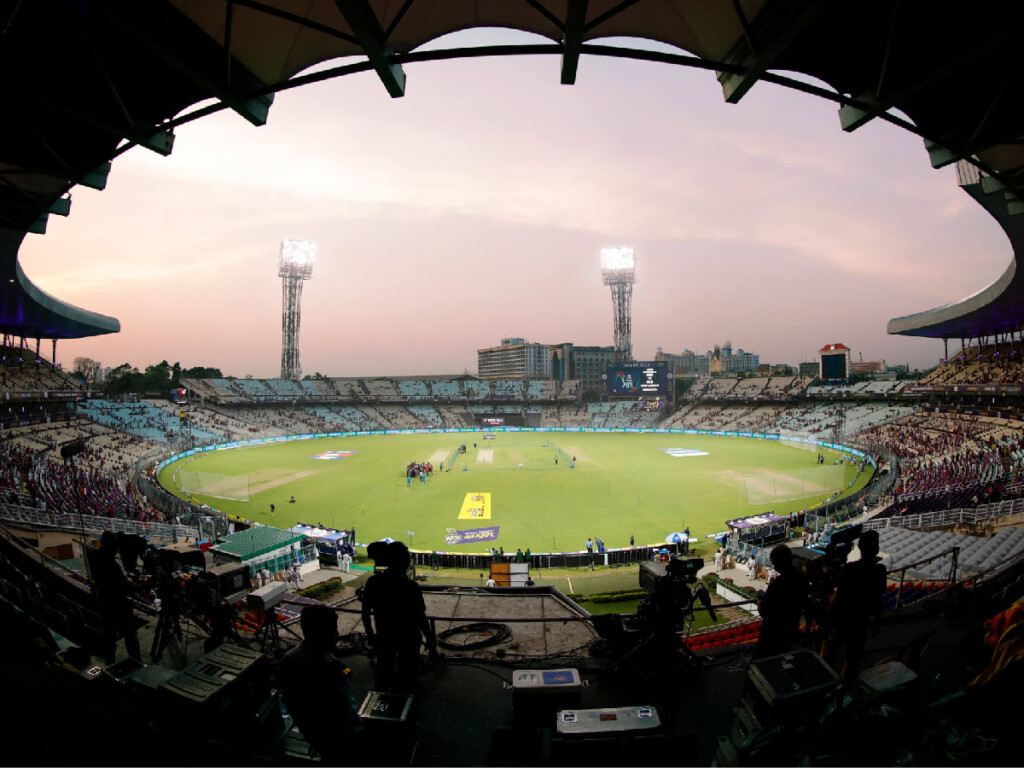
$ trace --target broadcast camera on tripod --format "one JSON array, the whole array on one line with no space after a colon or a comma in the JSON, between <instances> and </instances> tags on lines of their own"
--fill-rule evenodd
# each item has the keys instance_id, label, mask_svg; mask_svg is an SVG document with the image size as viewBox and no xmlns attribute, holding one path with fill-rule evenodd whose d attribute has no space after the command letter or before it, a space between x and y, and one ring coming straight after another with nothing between
<instances>
[{"instance_id":1,"label":"broadcast camera on tripod","mask_svg":"<svg viewBox=\"0 0 1024 768\"><path fill-rule=\"evenodd\" d=\"M699 666L700 661L680 640L679 633L689 633L692 627L695 608L698 604L708 611L712 621L717 621L710 596L697 576L704 563L701 557L672 558L668 563L645 563L641 565L639 577L640 587L650 595L637 606L636 631L627 632L618 616L595 617L594 625L599 634L621 654L611 667L618 669L622 667L640 651L654 651L638 657L643 663L660 662L672 670L681 657L694 666Z\"/></svg>"}]
</instances>

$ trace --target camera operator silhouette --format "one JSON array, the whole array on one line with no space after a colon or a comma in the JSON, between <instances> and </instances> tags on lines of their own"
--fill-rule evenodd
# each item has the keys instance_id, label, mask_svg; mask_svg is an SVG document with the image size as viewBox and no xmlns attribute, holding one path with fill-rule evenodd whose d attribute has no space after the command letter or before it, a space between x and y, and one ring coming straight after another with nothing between
<instances>
[{"instance_id":1,"label":"camera operator silhouette","mask_svg":"<svg viewBox=\"0 0 1024 768\"><path fill-rule=\"evenodd\" d=\"M349 669L334 653L338 637L337 615L333 609L325 605L311 605L303 608L299 617L303 638L300 645L289 650L280 661L280 681L284 703L303 736L313 750L320 755L323 765L367 765L362 727L349 693L348 682Z\"/></svg>"},{"instance_id":2,"label":"camera operator silhouette","mask_svg":"<svg viewBox=\"0 0 1024 768\"><path fill-rule=\"evenodd\" d=\"M794 567L792 552L785 544L779 544L772 549L769 556L773 568L779 575L774 578L763 593L759 592L758 609L763 622L752 659L760 659L789 652L799 637L801 616L807 611L809 588L807 578Z\"/></svg>"},{"instance_id":3,"label":"camera operator silhouette","mask_svg":"<svg viewBox=\"0 0 1024 768\"><path fill-rule=\"evenodd\" d=\"M863 533L858 542L860 559L845 564L840 571L836 591L826 625L826 636L820 656L835 670L841 651L845 649L845 663L840 675L843 682L848 684L856 678L867 640L869 628L876 630L881 614L888 570L879 561L878 554L880 547L878 531L871 530Z\"/></svg>"},{"instance_id":4,"label":"camera operator silhouette","mask_svg":"<svg viewBox=\"0 0 1024 768\"><path fill-rule=\"evenodd\" d=\"M116 661L116 644L119 635L123 635L128 657L142 664L140 648L132 605L129 598L134 588L115 558L118 552L118 540L114 531L104 531L101 536L99 549L88 552L89 563L98 610L102 618L104 642L104 655L109 665Z\"/></svg>"},{"instance_id":5,"label":"camera operator silhouette","mask_svg":"<svg viewBox=\"0 0 1024 768\"><path fill-rule=\"evenodd\" d=\"M436 653L434 632L426 616L425 604L419 585L408 577L411 562L408 548L401 542L391 542L384 549L370 544L368 555L375 560L375 573L367 581L362 593L362 618L367 638L376 655L375 688L380 691L395 690L409 691L413 687L422 635L423 640L432 658ZM378 568L383 565L386 569L381 573Z\"/></svg>"}]
</instances>

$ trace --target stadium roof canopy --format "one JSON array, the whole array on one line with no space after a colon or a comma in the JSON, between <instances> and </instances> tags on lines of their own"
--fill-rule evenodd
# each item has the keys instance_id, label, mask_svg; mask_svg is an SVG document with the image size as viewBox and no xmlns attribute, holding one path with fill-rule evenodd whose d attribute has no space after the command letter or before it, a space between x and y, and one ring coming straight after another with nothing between
<instances>
[{"instance_id":1,"label":"stadium roof canopy","mask_svg":"<svg viewBox=\"0 0 1024 768\"><path fill-rule=\"evenodd\" d=\"M143 0L1 0L0 13L0 330L20 336L58 339L117 332L118 320L66 305L34 287L17 266L18 250L27 232L44 232L48 214L68 215L74 185L103 189L111 161L135 145L169 155L177 126L219 110L232 109L255 127L264 124L276 91L351 73L373 71L393 98L403 95L408 70L418 61L524 54L556 56L551 75L570 85L588 56L626 57L709 70L721 83L725 99L733 103L764 80L835 101L842 130L852 131L873 120L886 120L922 137L933 167L961 162L976 188L967 190L991 210L1003 210L1001 222L1014 245L1015 259L997 283L963 302L890 322L890 333L953 337L1020 328L1022 288L1016 270L1024 180L1023 3L959 4L955 10L891 1L824 2L813 0ZM538 34L536 44L419 50L426 43L450 32L481 27L509 28ZM632 36L678 47L678 54L647 50L617 41Z\"/></svg>"}]
</instances>

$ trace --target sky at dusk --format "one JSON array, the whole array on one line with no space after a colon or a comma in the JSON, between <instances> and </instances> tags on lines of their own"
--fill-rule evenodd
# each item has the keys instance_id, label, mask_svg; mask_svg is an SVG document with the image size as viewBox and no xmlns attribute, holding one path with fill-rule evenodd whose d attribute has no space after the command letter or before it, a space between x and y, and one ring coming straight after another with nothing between
<instances>
[{"instance_id":1,"label":"sky at dusk","mask_svg":"<svg viewBox=\"0 0 1024 768\"><path fill-rule=\"evenodd\" d=\"M272 377L280 374L282 293L276 265L282 238L309 240L319 245L312 279L304 285L300 342L302 372L346 376L476 373L476 351L512 335L543 343L612 344L612 304L600 273L600 248L631 245L638 255L632 318L634 356L645 361L657 352L705 351L726 340L772 364L813 360L824 343L843 342L859 357L930 368L942 355L941 341L887 336L887 320L961 299L995 281L1012 258L1009 243L995 222L957 186L954 169L931 170L922 140L878 120L849 135L840 130L836 104L761 82L737 105L726 105L712 73L660 64L583 56L576 86L560 86L557 56L424 63L407 66L406 97L391 100L374 74L355 75L278 94L266 126L254 128L229 110L179 128L170 158L136 148L114 162L105 192L76 188L70 218L50 217L46 236L29 235L21 251L21 267L41 289L67 302L120 319L120 334L58 343L58 363L89 355L107 366L168 362L219 367L226 375ZM532 36L501 34L496 41L531 42Z\"/></svg>"}]
</instances>

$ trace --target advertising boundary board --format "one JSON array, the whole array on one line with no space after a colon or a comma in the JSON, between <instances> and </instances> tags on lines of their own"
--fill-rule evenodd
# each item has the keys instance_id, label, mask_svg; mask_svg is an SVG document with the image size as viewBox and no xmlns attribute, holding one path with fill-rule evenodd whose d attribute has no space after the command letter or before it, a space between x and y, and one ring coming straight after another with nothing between
<instances>
[{"instance_id":1,"label":"advertising boundary board","mask_svg":"<svg viewBox=\"0 0 1024 768\"><path fill-rule=\"evenodd\" d=\"M727 431L714 431L690 429L583 427L547 427L539 428L506 426L505 427L392 430L356 431L303 434L220 443L191 449L171 456L160 462L156 469L157 474L170 464L193 455L214 451L299 440L380 435L509 432L559 432L582 433L675 434L681 435L738 437L802 443L814 446L828 448L860 458L866 458L873 468L877 468L874 457L858 449L827 441L795 436L782 437L776 434Z\"/></svg>"}]
</instances>

